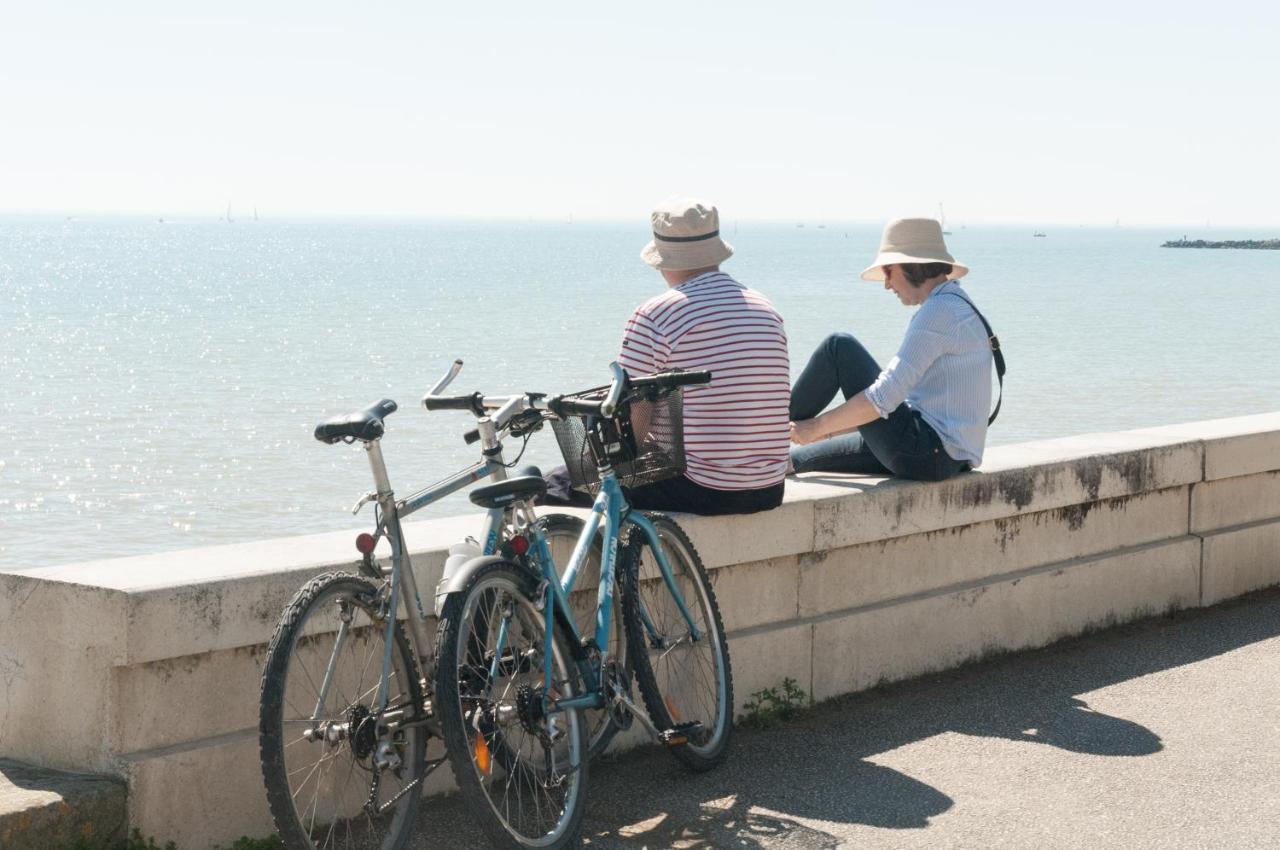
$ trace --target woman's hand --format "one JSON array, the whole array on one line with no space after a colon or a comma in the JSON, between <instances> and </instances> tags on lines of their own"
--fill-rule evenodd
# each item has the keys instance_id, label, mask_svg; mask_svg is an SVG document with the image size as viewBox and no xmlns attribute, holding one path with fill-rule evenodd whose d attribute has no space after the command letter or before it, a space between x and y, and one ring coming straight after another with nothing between
<instances>
[{"instance_id":1,"label":"woman's hand","mask_svg":"<svg viewBox=\"0 0 1280 850\"><path fill-rule=\"evenodd\" d=\"M820 431L816 418L790 423L790 441L798 445L806 445L817 441L827 436Z\"/></svg>"}]
</instances>

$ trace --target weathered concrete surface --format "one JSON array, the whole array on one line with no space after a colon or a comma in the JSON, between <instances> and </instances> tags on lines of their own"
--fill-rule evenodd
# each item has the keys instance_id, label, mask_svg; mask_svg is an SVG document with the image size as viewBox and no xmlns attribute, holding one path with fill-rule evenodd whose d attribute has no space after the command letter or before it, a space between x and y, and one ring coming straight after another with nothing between
<instances>
[{"instance_id":1,"label":"weathered concrete surface","mask_svg":"<svg viewBox=\"0 0 1280 850\"><path fill-rule=\"evenodd\" d=\"M739 711L753 692L790 677L819 699L946 668L999 652L1037 647L1060 638L1157 612L1203 605L1280 582L1280 413L1111 434L1096 434L991 449L983 469L937 484L817 474L789 480L785 505L767 513L735 517L680 517L711 571L729 634ZM0 576L0 753L47 766L120 775L129 781L130 825L196 850L270 829L255 753L258 687L266 644L288 599L312 574L353 567L352 531L29 570ZM407 524L406 530L420 587L429 593L438 578L447 546L479 528L476 516ZM447 789L450 777L443 771L429 782L428 791Z\"/></svg>"},{"instance_id":2,"label":"weathered concrete surface","mask_svg":"<svg viewBox=\"0 0 1280 850\"><path fill-rule=\"evenodd\" d=\"M1217 607L1179 613L826 703L797 721L763 732L739 732L728 762L710 774L690 775L663 753L644 750L594 768L583 837L592 848L736 848L740 850L830 850L836 848L1275 848L1280 827L1280 593L1270 592ZM456 795L428 801L413 850L435 850L444 834L456 850L488 848Z\"/></svg>"},{"instance_id":3,"label":"weathered concrete surface","mask_svg":"<svg viewBox=\"0 0 1280 850\"><path fill-rule=\"evenodd\" d=\"M71 846L78 842L85 848L108 847L126 836L126 784L114 777L68 773L35 767L6 759L0 759L0 848L7 850L49 850Z\"/></svg>"}]
</instances>

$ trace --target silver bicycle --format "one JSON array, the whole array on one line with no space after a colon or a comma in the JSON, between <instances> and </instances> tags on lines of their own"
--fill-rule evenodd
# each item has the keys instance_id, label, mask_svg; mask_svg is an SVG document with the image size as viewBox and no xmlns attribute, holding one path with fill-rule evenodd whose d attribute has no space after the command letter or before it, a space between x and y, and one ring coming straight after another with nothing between
<instances>
[{"instance_id":1,"label":"silver bicycle","mask_svg":"<svg viewBox=\"0 0 1280 850\"><path fill-rule=\"evenodd\" d=\"M375 488L358 501L353 512L372 502L375 529L355 539L361 558L353 572L331 572L315 577L298 591L280 617L268 650L261 683L259 726L260 755L268 802L279 834L287 849L357 847L400 850L411 837L425 779L446 759L426 757L428 739L441 736L430 687L434 652L428 620L430 613L414 575L401 524L404 518L446 496L488 478L495 482L470 491L471 501L487 510L479 538L453 546L435 598L443 601L453 585L452 571L478 556L516 557L532 544L565 562L584 528L583 520L567 515L536 516L531 501L542 475L532 467L510 477L502 440L511 437L526 440L543 425L543 414L520 405L521 395L496 410L477 394L467 408L476 415L476 429L466 436L469 443L480 442L481 459L473 465L401 500L394 495L380 446L386 417L398 408L391 399L322 423L314 431L321 443L361 443L371 467ZM602 711L591 720L593 748L603 749L616 728ZM427 408L457 375L463 363L458 360L422 401ZM389 568L380 563L374 552L384 539L390 548Z\"/></svg>"}]
</instances>

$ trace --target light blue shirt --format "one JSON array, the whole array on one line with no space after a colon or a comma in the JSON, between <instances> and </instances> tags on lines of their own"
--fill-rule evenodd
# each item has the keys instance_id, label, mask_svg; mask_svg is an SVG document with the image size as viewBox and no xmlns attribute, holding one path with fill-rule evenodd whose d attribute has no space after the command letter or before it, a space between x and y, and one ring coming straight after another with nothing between
<instances>
[{"instance_id":1,"label":"light blue shirt","mask_svg":"<svg viewBox=\"0 0 1280 850\"><path fill-rule=\"evenodd\" d=\"M905 401L935 430L950 457L977 467L982 459L991 402L991 374L992 354L986 332L967 295L957 281L948 281L934 290L912 317L899 351L865 393L883 419Z\"/></svg>"}]
</instances>

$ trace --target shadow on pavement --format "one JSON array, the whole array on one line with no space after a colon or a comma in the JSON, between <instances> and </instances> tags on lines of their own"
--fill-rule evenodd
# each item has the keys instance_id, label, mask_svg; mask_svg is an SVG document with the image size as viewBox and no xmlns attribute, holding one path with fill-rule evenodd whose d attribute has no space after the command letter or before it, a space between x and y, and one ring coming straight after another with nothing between
<instances>
[{"instance_id":1,"label":"shadow on pavement","mask_svg":"<svg viewBox=\"0 0 1280 850\"><path fill-rule=\"evenodd\" d=\"M1086 701L1091 691L1206 659L1280 635L1280 591L1270 591L1210 609L1186 612L1119 627L1038 650L1016 654L830 701L784 725L765 731L738 731L726 764L707 774L689 774L667 755L647 748L593 764L582 836L592 848L706 848L822 850L842 845L822 824L855 824L891 830L921 830L957 803L942 790L874 761L877 756L946 733L1031 742L1093 756L1128 759L1158 752L1162 746L1158 730L1092 710ZM413 850L446 846L460 850L490 847L457 794L434 798L424 806Z\"/></svg>"},{"instance_id":2,"label":"shadow on pavement","mask_svg":"<svg viewBox=\"0 0 1280 850\"><path fill-rule=\"evenodd\" d=\"M1094 711L1079 696L1129 679L1203 660L1280 634L1280 592L1271 591L1207 610L1191 611L1131 624L1031 652L1017 654L827 702L793 722L767 731L739 732L727 763L709 774L691 775L661 754L648 750L594 766L584 836L593 847L829 848L840 844L834 836L798 822L805 819L897 829L920 829L953 805L952 799L938 789L869 760L875 756L946 732L1038 743L1078 753L1117 758L1146 756L1163 748L1158 733L1132 721Z\"/></svg>"}]
</instances>

